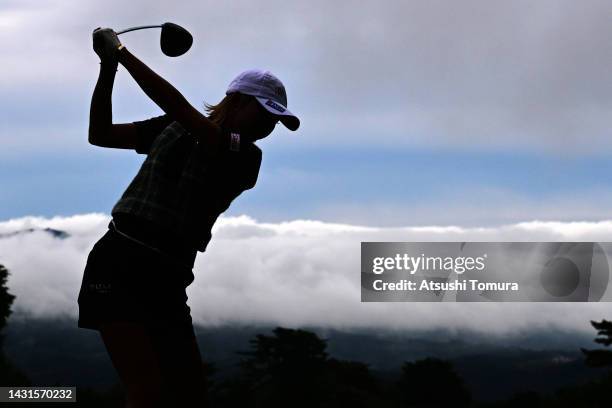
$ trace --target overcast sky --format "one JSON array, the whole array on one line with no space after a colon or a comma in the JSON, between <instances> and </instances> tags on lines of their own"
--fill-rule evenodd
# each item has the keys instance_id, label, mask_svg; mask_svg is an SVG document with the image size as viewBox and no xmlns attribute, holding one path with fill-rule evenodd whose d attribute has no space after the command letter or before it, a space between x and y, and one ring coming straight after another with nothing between
<instances>
[{"instance_id":1,"label":"overcast sky","mask_svg":"<svg viewBox=\"0 0 612 408\"><path fill-rule=\"evenodd\" d=\"M149 30L126 34L120 38L138 56L165 75L199 107L202 100L217 101L234 75L250 66L268 67L286 82L290 107L303 116L304 128L292 138L285 134L274 138L274 145L291 145L296 138L301 145L330 145L449 146L470 150L496 148L556 151L595 151L612 146L607 117L612 101L611 61L612 5L606 1L447 1L349 1L294 3L279 1L186 1L180 2L122 1L4 0L0 9L1 44L4 54L0 86L11 98L3 98L3 115L13 119L7 128L20 132L8 137L17 146L58 149L83 147L82 133L87 120L87 104L97 73L97 57L91 49L91 29L101 25L118 29L173 20L191 30L196 42L186 56L168 59L158 49L158 32ZM117 89L116 118L135 119L156 109L122 68ZM32 127L45 124L46 138Z\"/></svg>"},{"instance_id":2,"label":"overcast sky","mask_svg":"<svg viewBox=\"0 0 612 408\"><path fill-rule=\"evenodd\" d=\"M242 70L255 67L271 70L286 84L289 108L301 118L301 128L295 133L280 127L259 143L264 153L257 186L234 201L207 253L198 257L196 281L189 290L195 320L209 324L237 320L365 326L466 326L500 331L499 315L514 329L550 324L589 331L588 320L604 317L605 304L563 305L486 304L476 305L360 304L359 299L359 242L365 240L490 240L610 240L612 213L612 133L609 125L612 102L612 3L608 1L331 1L288 2L284 1L151 1L3 0L0 4L0 145L0 225L7 230L24 227L24 219L72 231L74 237L61 241L39 234L0 239L0 261L13 271L9 286L18 296L16 309L39 315L76 313L76 295L87 253L106 226L109 212L146 158L132 151L94 147L87 143L89 104L100 65L91 45L91 31L98 26L121 28L171 21L185 26L194 36L193 48L181 58L167 58L159 50L159 31L149 29L120 36L127 48L180 90L198 108L221 99L229 82ZM113 93L114 123L142 120L163 113L140 89L123 67L119 67Z\"/></svg>"},{"instance_id":3,"label":"overcast sky","mask_svg":"<svg viewBox=\"0 0 612 408\"><path fill-rule=\"evenodd\" d=\"M163 2L133 1L4 0L0 5L0 47L3 51L0 80L0 186L0 220L29 215L52 216L109 211L145 159L133 151L100 148L87 144L89 104L98 71L98 59L91 47L91 31L100 25L118 29L173 20L189 29L195 38L191 51L174 59L161 54L157 30L144 30L120 36L130 50L178 88L195 107L220 100L232 78L247 67L268 68L286 83L289 108L301 117L302 126L296 133L279 126L271 136L258 143L265 153L257 187L237 199L227 215L246 214L261 221L276 222L300 218L378 226L448 224L471 226L535 220L600 220L612 217L611 173L612 134L608 125L612 99L611 59L612 3L605 1L362 1L358 2L204 1ZM163 113L120 66L113 95L114 122L141 120Z\"/></svg>"}]
</instances>

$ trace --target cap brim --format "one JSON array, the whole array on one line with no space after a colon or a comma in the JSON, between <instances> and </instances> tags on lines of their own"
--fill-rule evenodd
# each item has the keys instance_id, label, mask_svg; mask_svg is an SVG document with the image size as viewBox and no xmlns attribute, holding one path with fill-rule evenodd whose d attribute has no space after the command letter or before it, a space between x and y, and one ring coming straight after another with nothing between
<instances>
[{"instance_id":1,"label":"cap brim","mask_svg":"<svg viewBox=\"0 0 612 408\"><path fill-rule=\"evenodd\" d=\"M300 119L292 113L284 106L268 98L260 97L257 96L255 97L262 106L269 112L279 117L279 119L289 130L294 131L298 129L300 125Z\"/></svg>"}]
</instances>

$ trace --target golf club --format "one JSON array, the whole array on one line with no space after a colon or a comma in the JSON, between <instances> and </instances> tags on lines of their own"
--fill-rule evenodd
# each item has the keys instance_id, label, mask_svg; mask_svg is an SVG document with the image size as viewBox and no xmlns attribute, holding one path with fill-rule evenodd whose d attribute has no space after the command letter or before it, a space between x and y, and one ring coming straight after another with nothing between
<instances>
[{"instance_id":1,"label":"golf club","mask_svg":"<svg viewBox=\"0 0 612 408\"><path fill-rule=\"evenodd\" d=\"M136 30L161 27L160 44L162 52L166 55L172 57L176 57L184 54L189 50L193 42L193 37L186 29L176 24L169 22L167 22L160 25L150 25L133 27L120 31L115 32L117 35Z\"/></svg>"}]
</instances>

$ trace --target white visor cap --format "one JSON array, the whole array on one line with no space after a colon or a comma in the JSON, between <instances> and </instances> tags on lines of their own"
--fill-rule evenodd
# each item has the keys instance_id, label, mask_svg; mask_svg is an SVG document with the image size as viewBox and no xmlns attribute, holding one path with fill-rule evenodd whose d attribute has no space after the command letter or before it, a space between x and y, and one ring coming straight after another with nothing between
<instances>
[{"instance_id":1,"label":"white visor cap","mask_svg":"<svg viewBox=\"0 0 612 408\"><path fill-rule=\"evenodd\" d=\"M279 116L279 120L290 130L294 131L298 129L300 122L299 118L292 113L287 108L287 98L285 88L281 81L268 70L252 69L241 72L237 77L232 80L227 89L226 94L238 92L256 97L259 103L268 111Z\"/></svg>"}]
</instances>

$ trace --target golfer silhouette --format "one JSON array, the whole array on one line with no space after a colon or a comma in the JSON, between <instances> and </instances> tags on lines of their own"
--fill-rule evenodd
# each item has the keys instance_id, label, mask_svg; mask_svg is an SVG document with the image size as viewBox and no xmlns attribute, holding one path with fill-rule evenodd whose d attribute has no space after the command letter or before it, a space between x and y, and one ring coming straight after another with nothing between
<instances>
[{"instance_id":1,"label":"golfer silhouette","mask_svg":"<svg viewBox=\"0 0 612 408\"><path fill-rule=\"evenodd\" d=\"M197 252L204 252L212 236L211 229L216 220L242 192L255 186L263 152L253 143L271 134L279 121L292 131L299 127L300 120L287 109L286 93L282 82L270 72L255 69L242 72L230 83L225 96L217 105L205 104L206 116L190 105L181 93L127 50L111 28L99 28L93 31L93 48L101 59L99 76L92 96L89 129L89 143L101 147L131 149L147 156L138 172L111 211L112 219L105 234L95 243L88 256L78 297L79 311L78 327L98 330L126 392L128 407L201 406L206 403L202 358L197 344L185 290L194 280L193 267ZM112 120L111 94L118 63L126 69L142 89L166 114L142 121L114 124Z\"/></svg>"}]
</instances>

